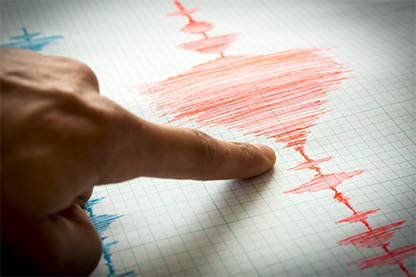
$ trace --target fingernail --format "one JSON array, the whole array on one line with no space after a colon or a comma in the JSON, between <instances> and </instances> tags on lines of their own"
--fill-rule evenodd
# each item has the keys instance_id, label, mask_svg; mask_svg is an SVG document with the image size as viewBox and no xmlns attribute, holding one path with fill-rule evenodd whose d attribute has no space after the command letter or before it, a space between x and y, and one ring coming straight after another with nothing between
<instances>
[{"instance_id":1,"label":"fingernail","mask_svg":"<svg viewBox=\"0 0 416 277\"><path fill-rule=\"evenodd\" d=\"M270 160L275 161L276 161L276 157L275 153L273 149L265 145L259 144L254 145L262 152L264 156Z\"/></svg>"}]
</instances>

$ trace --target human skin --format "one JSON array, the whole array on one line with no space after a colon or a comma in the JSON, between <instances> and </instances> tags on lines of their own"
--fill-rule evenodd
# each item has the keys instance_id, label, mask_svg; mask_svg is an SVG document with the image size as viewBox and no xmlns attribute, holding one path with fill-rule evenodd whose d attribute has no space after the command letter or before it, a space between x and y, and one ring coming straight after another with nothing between
<instances>
[{"instance_id":1,"label":"human skin","mask_svg":"<svg viewBox=\"0 0 416 277\"><path fill-rule=\"evenodd\" d=\"M134 115L108 99L99 95L99 86L96 76L90 68L77 60L61 57L46 56L33 51L17 49L1 49L1 260L1 270L3 274L84 275L93 271L101 256L102 245L99 236L82 207L91 195L94 186L120 182L141 176L167 178L206 180L218 179L249 178L267 171L274 165L276 159L273 149L263 145L219 141L197 130L160 126L146 121Z\"/></svg>"}]
</instances>

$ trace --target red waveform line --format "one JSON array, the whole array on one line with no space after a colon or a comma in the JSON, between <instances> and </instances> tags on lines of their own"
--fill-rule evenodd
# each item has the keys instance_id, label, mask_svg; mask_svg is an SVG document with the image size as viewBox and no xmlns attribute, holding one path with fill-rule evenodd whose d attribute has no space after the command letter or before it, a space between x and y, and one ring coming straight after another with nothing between
<instances>
[{"instance_id":1,"label":"red waveform line","mask_svg":"<svg viewBox=\"0 0 416 277\"><path fill-rule=\"evenodd\" d=\"M353 223L361 221L365 221L368 219L368 215L371 214L372 214L380 210L381 209L374 209L376 210L372 210L364 212L357 212L354 214L342 220L336 222L336 224L343 223Z\"/></svg>"},{"instance_id":2,"label":"red waveform line","mask_svg":"<svg viewBox=\"0 0 416 277\"><path fill-rule=\"evenodd\" d=\"M185 16L189 18L190 20L192 19L190 15L191 14L196 12L200 10L196 8L189 10L188 10L178 1L174 1L175 4L178 8L179 10L180 11L172 13L166 15L169 16L177 16L175 15Z\"/></svg>"},{"instance_id":3,"label":"red waveform line","mask_svg":"<svg viewBox=\"0 0 416 277\"><path fill-rule=\"evenodd\" d=\"M288 169L289 170L295 170L295 171L299 170L308 169L312 170L315 169L318 164L331 160L331 159L335 157L331 156L329 157L327 157L315 160L306 160L305 162L301 162L295 167Z\"/></svg>"},{"instance_id":4,"label":"red waveform line","mask_svg":"<svg viewBox=\"0 0 416 277\"><path fill-rule=\"evenodd\" d=\"M344 172L340 173L324 174L318 164L325 162L331 159L333 157L329 157L316 160L311 159L305 152L304 145L302 145L295 147L295 151L299 152L306 161L298 164L299 165L291 169L293 170L297 170L297 168L309 169L317 172L314 179L302 185L297 188L292 190L286 191L283 193L293 193L298 194L304 192L313 192L322 190L326 189L330 189L335 193L333 198L336 202L344 204L347 207L356 215L356 211L353 207L349 202L349 198L342 193L337 190L336 186L340 185L343 182L357 175L364 173L364 170L358 170L346 173Z\"/></svg>"},{"instance_id":5,"label":"red waveform line","mask_svg":"<svg viewBox=\"0 0 416 277\"><path fill-rule=\"evenodd\" d=\"M228 34L224 35L216 36L212 37L208 37L198 40L193 41L180 45L179 47L184 49L196 51L202 53L219 54L223 55L223 53L230 45L230 44L238 39L238 34Z\"/></svg>"},{"instance_id":6,"label":"red waveform line","mask_svg":"<svg viewBox=\"0 0 416 277\"><path fill-rule=\"evenodd\" d=\"M205 38L185 43L178 47L188 50L196 51L202 53L219 54L223 57L223 52L230 46L232 42L238 40L238 34L235 33L231 34L221 35L212 37L208 37L207 32L214 28L213 24L209 22L203 21L197 21L190 15L200 10L198 9L187 10L178 0L174 2L179 11L177 12L167 14L167 16L183 16L187 17L189 21L188 24L181 29L182 32L194 34L202 34Z\"/></svg>"},{"instance_id":7,"label":"red waveform line","mask_svg":"<svg viewBox=\"0 0 416 277\"><path fill-rule=\"evenodd\" d=\"M399 248L399 249L392 250L388 253L382 254L377 256L356 261L347 265L355 265L359 267L359 268L363 270L373 266L378 267L389 265L399 265L405 273L409 276L411 276L410 272L403 266L403 260L411 257L416 254L416 245L411 245Z\"/></svg>"},{"instance_id":8,"label":"red waveform line","mask_svg":"<svg viewBox=\"0 0 416 277\"><path fill-rule=\"evenodd\" d=\"M405 221L401 221L383 226L378 228L373 229L370 231L364 232L350 237L346 239L342 240L337 243L340 245L353 245L358 248L363 247L371 248L378 247L386 246L389 244L385 242L395 235L395 233Z\"/></svg>"},{"instance_id":9,"label":"red waveform line","mask_svg":"<svg viewBox=\"0 0 416 277\"><path fill-rule=\"evenodd\" d=\"M195 21L191 20L186 26L181 29L182 32L194 34L203 34L210 30L214 28L214 27L211 23L204 21Z\"/></svg>"},{"instance_id":10,"label":"red waveform line","mask_svg":"<svg viewBox=\"0 0 416 277\"><path fill-rule=\"evenodd\" d=\"M148 96L152 106L165 112L162 116L170 118L170 122L179 124L189 121L197 123L200 127L207 126L211 127L219 125L245 133L272 139L276 142L281 142L297 151L305 160L289 170L309 169L316 172L314 178L294 189L284 192L297 194L307 192L313 192L330 189L334 192L333 200L343 204L352 211L353 215L335 223L345 222L349 223L362 222L369 231L341 241L340 245L361 245L382 248L386 253L375 264L385 261L389 264L397 264L409 276L408 270L404 267L402 260L411 256L412 251L388 250L386 241L394 236L397 226L403 224L405 220L390 228L385 226L373 230L367 221L368 215L380 209L364 212L357 212L351 204L348 197L337 190L337 186L357 175L362 174L364 170L326 174L318 165L331 160L333 156L314 160L305 153L305 145L309 130L322 115L329 111L322 106L329 101L324 99L327 93L338 89L338 85L347 78L341 76L350 70L336 61L329 55L329 49L310 48L306 49L296 49L263 55L238 55L224 56L223 53L238 37L237 33L210 37L205 33L214 28L211 23L204 21L196 21L192 16L198 9L187 10L180 2L174 1L179 11L167 16L179 15L187 17L189 22L181 31L187 33L203 35L203 38L180 45L179 48L205 53L218 53L221 57L195 66L177 75L158 82L143 85L135 88L140 94ZM364 269L362 265L372 263L370 259L353 263Z\"/></svg>"},{"instance_id":11,"label":"red waveform line","mask_svg":"<svg viewBox=\"0 0 416 277\"><path fill-rule=\"evenodd\" d=\"M353 265L357 265L361 270L373 265L380 267L383 262L390 265L397 264L400 268L407 276L412 276L404 265L403 260L414 255L415 251L406 251L404 255L401 251L391 251L386 247L390 244L386 242L395 235L395 232L401 227L396 227L407 221L395 223L374 229L369 224L367 221L369 214L375 213L378 209L366 212L357 212L349 202L349 198L335 188L344 181L349 179L356 175L362 174L364 170L358 170L347 173L342 173L324 174L318 164L330 160L330 157L317 160L311 159L305 152L304 146L302 143L300 146L294 147L295 151L299 152L306 161L299 164L290 170L297 170L297 168L308 169L316 171L315 178L293 190L285 191L285 193L293 193L297 194L305 192L314 192L327 189L334 191L334 200L339 203L343 204L353 212L353 215L335 223L346 222L350 223L359 222L364 224L369 231L356 235L338 242L341 245L347 245L351 244L357 247L365 247L370 248L379 247L386 253L374 260L371 258L367 264L365 259L355 263L348 264L348 266ZM366 266L360 266L364 264Z\"/></svg>"},{"instance_id":12,"label":"red waveform line","mask_svg":"<svg viewBox=\"0 0 416 277\"><path fill-rule=\"evenodd\" d=\"M284 193L293 193L297 194L307 192L314 192L327 189L331 189L336 187L346 180L350 179L356 175L362 174L365 171L361 170L358 170L350 172L344 173L346 172L339 173L325 174L319 175L310 181L298 187L298 188L287 191ZM342 202L344 201L339 201Z\"/></svg>"},{"instance_id":13,"label":"red waveform line","mask_svg":"<svg viewBox=\"0 0 416 277\"><path fill-rule=\"evenodd\" d=\"M340 76L346 69L330 57L326 56L328 49L298 49L263 55L238 55L221 57L196 66L178 75L159 82L135 88L143 95L158 96L152 104L157 109L166 111L162 116L173 115L172 122L189 119L203 126L211 126L222 125L230 129L237 129L249 134L271 138L278 142L287 143L286 147L304 144L310 127L314 126L319 116L327 112L322 105L328 101L322 99L327 92L337 89L340 82L346 78Z\"/></svg>"}]
</instances>

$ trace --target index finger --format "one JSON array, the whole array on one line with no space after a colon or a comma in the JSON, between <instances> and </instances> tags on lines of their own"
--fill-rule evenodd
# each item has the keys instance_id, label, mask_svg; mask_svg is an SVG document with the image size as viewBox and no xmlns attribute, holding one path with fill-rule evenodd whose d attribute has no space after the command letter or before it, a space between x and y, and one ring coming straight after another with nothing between
<instances>
[{"instance_id":1,"label":"index finger","mask_svg":"<svg viewBox=\"0 0 416 277\"><path fill-rule=\"evenodd\" d=\"M167 178L206 180L244 178L249 178L265 172L272 168L276 160L275 152L269 147L264 145L253 145L246 143L226 142L215 139L197 130L158 125L145 121L124 110L117 115L118 128L115 135L111 136L113 140L108 142L106 153L107 163L103 163L102 179L100 183L107 183L118 182L141 176Z\"/></svg>"}]
</instances>

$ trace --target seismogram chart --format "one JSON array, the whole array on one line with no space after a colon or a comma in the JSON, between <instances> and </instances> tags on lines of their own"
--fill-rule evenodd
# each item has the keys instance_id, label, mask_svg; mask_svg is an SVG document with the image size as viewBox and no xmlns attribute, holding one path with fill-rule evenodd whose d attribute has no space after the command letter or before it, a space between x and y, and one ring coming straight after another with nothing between
<instances>
[{"instance_id":1,"label":"seismogram chart","mask_svg":"<svg viewBox=\"0 0 416 277\"><path fill-rule=\"evenodd\" d=\"M358 266L362 271L370 267L398 266L405 275L412 276L404 264L403 260L414 256L416 252L416 245L410 245L396 249L390 249L389 241L405 221L401 221L383 226L371 226L368 222L368 217L380 210L358 211L350 202L350 198L337 187L357 175L365 173L362 169L346 172L325 173L319 165L334 158L332 156L313 159L306 153L305 148L310 130L321 116L329 111L323 105L329 101L325 99L326 94L337 90L342 81L348 79L342 75L350 70L344 64L340 64L331 57L330 48L317 48L295 49L263 55L250 54L244 55L224 55L225 50L238 39L238 34L234 33L210 37L207 33L215 27L209 22L196 20L191 16L199 9L186 9L180 2L174 1L178 10L166 16L183 16L189 21L180 31L198 36L202 38L179 45L180 48L206 54L219 54L218 58L196 65L180 74L158 82L137 86L134 90L149 97L152 106L158 110L163 110L163 116L172 116L170 123L196 122L198 126L220 126L273 140L277 143L283 143L286 148L291 148L299 154L300 160L297 166L290 169L294 171L311 170L315 176L309 181L285 192L287 194L298 194L325 190L333 194L333 200L351 211L352 215L336 222L342 229L342 224L363 224L367 231L339 241L339 246L353 245L357 248L379 248L382 254L351 262L346 266Z\"/></svg>"}]
</instances>

